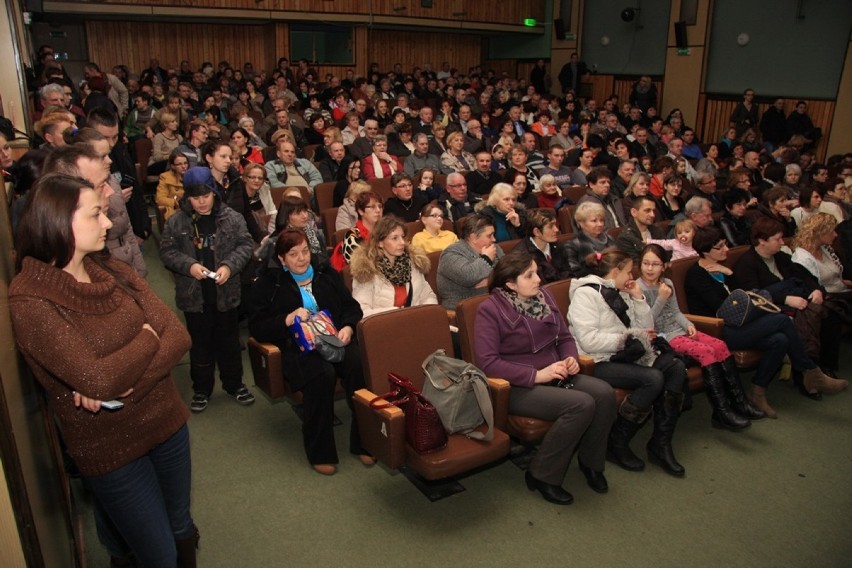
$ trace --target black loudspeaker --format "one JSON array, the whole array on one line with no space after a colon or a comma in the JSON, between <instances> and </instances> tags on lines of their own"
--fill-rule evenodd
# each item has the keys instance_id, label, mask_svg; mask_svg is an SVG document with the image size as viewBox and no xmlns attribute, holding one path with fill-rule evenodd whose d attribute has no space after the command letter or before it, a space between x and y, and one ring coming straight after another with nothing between
<instances>
[{"instance_id":1,"label":"black loudspeaker","mask_svg":"<svg viewBox=\"0 0 852 568\"><path fill-rule=\"evenodd\" d=\"M557 40L565 40L566 36L565 23L562 17L554 20L555 32Z\"/></svg>"},{"instance_id":2,"label":"black loudspeaker","mask_svg":"<svg viewBox=\"0 0 852 568\"><path fill-rule=\"evenodd\" d=\"M687 27L685 21L679 21L674 23L674 28L676 44L677 48L684 48L688 47L687 32Z\"/></svg>"}]
</instances>

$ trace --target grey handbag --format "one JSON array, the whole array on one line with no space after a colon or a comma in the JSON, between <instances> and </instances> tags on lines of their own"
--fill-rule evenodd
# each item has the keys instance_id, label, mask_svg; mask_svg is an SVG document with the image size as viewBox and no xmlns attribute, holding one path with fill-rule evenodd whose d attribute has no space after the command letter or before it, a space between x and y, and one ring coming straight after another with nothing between
<instances>
[{"instance_id":1,"label":"grey handbag","mask_svg":"<svg viewBox=\"0 0 852 568\"><path fill-rule=\"evenodd\" d=\"M426 377L421 391L437 410L445 429L449 433L461 433L473 439L487 441L493 440L493 409L484 373L475 366L464 361L447 356L443 349L439 349L425 359L422 366ZM484 433L474 430L484 422L488 425L488 430Z\"/></svg>"}]
</instances>

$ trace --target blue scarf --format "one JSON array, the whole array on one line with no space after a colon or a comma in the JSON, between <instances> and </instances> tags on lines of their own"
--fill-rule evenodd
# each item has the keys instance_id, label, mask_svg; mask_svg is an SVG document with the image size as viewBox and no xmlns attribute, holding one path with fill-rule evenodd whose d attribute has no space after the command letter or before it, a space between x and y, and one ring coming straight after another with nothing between
<instances>
[{"instance_id":1,"label":"blue scarf","mask_svg":"<svg viewBox=\"0 0 852 568\"><path fill-rule=\"evenodd\" d=\"M303 306L306 309L310 312L318 312L319 310L317 303L313 295L308 291L307 287L301 284L313 281L314 271L313 266L309 265L307 270L302 275L289 270L286 266L283 267L285 271L289 272L298 285L302 300Z\"/></svg>"}]
</instances>

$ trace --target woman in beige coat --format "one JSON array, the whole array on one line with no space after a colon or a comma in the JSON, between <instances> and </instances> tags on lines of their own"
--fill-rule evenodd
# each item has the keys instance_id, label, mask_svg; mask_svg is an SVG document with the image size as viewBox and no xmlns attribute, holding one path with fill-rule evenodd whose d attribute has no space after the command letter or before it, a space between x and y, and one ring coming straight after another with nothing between
<instances>
[{"instance_id":1,"label":"woman in beige coat","mask_svg":"<svg viewBox=\"0 0 852 568\"><path fill-rule=\"evenodd\" d=\"M358 248L353 255L350 265L353 279L353 296L361 306L364 316L399 308L430 304L437 304L437 297L424 277L431 267L428 257L418 249L410 247L406 239L404 222L394 216L387 216L379 220L375 227L370 241L364 246Z\"/></svg>"}]
</instances>

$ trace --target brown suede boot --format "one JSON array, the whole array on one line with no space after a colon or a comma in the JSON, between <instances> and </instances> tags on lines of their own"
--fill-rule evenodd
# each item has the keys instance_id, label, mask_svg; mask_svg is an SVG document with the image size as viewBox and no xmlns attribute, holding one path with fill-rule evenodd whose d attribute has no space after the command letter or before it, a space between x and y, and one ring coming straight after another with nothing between
<instances>
[{"instance_id":1,"label":"brown suede boot","mask_svg":"<svg viewBox=\"0 0 852 568\"><path fill-rule=\"evenodd\" d=\"M848 387L848 381L844 379L836 379L824 374L821 369L817 367L803 372L803 383L806 390L811 391L815 390L819 392L828 393L838 393L844 390Z\"/></svg>"},{"instance_id":2,"label":"brown suede boot","mask_svg":"<svg viewBox=\"0 0 852 568\"><path fill-rule=\"evenodd\" d=\"M777 413L769 403L766 396L766 388L758 385L752 385L751 392L749 398L751 403L758 409L764 412L767 417L774 419L778 417Z\"/></svg>"}]
</instances>

